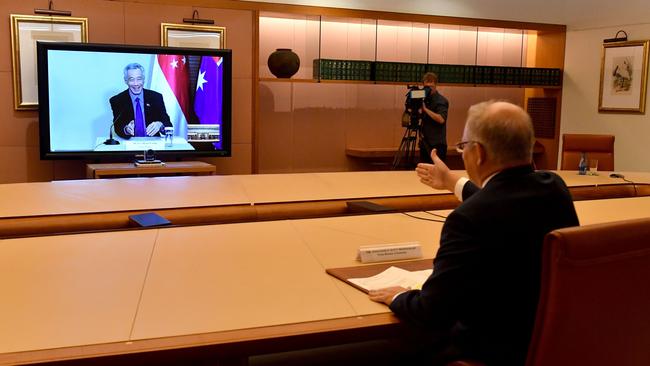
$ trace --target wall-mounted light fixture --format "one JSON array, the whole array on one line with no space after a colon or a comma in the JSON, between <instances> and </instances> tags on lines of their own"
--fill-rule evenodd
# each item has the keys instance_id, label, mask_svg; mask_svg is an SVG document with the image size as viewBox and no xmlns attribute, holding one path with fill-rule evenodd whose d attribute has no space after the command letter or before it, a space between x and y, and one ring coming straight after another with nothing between
<instances>
[{"instance_id":1,"label":"wall-mounted light fixture","mask_svg":"<svg viewBox=\"0 0 650 366\"><path fill-rule=\"evenodd\" d=\"M48 9L34 9L34 13L37 14L55 16L71 16L72 12L71 11L63 10L57 10L53 9L53 1L51 0L49 2Z\"/></svg>"},{"instance_id":2,"label":"wall-mounted light fixture","mask_svg":"<svg viewBox=\"0 0 650 366\"><path fill-rule=\"evenodd\" d=\"M184 23L197 24L214 24L214 20L210 19L200 19L198 14L198 10L194 10L193 13L192 18L184 18L183 21Z\"/></svg>"},{"instance_id":3,"label":"wall-mounted light fixture","mask_svg":"<svg viewBox=\"0 0 650 366\"><path fill-rule=\"evenodd\" d=\"M628 36L626 32L623 30L619 30L616 34L614 38L610 38L606 39L603 40L603 43L622 42L623 42L628 40ZM620 37L619 38L619 34L623 33L621 34L624 34Z\"/></svg>"}]
</instances>

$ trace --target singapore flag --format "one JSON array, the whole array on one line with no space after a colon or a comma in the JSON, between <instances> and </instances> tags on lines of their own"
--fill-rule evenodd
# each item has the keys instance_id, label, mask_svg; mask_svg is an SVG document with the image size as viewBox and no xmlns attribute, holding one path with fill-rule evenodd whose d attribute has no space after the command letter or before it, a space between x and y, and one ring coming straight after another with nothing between
<instances>
[{"instance_id":1,"label":"singapore flag","mask_svg":"<svg viewBox=\"0 0 650 366\"><path fill-rule=\"evenodd\" d=\"M187 122L189 114L189 67L186 56L180 55L157 55L154 63L150 88L154 91L158 92L162 94L167 112L174 127L174 135L179 136L186 137L187 133Z\"/></svg>"}]
</instances>

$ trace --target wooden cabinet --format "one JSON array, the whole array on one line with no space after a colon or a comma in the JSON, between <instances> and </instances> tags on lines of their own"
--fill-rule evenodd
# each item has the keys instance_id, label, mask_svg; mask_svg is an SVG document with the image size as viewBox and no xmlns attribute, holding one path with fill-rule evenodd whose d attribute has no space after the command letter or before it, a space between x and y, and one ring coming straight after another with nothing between
<instances>
[{"instance_id":1,"label":"wooden cabinet","mask_svg":"<svg viewBox=\"0 0 650 366\"><path fill-rule=\"evenodd\" d=\"M104 178L130 177L149 176L189 175L214 175L216 170L214 165L198 161L183 161L181 162L167 162L162 165L142 166L137 166L132 163L120 163L86 164L86 177L95 179Z\"/></svg>"}]
</instances>

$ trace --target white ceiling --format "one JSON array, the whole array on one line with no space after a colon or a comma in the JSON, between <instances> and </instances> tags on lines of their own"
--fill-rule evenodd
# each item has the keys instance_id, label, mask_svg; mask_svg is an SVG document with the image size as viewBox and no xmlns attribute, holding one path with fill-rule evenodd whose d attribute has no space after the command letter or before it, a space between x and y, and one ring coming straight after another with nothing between
<instances>
[{"instance_id":1,"label":"white ceiling","mask_svg":"<svg viewBox=\"0 0 650 366\"><path fill-rule=\"evenodd\" d=\"M538 1L524 0L328 0L253 0L264 2L373 10L407 13L507 20L559 24L565 24L570 29L584 29L636 24L650 23L650 0L542 0Z\"/></svg>"}]
</instances>

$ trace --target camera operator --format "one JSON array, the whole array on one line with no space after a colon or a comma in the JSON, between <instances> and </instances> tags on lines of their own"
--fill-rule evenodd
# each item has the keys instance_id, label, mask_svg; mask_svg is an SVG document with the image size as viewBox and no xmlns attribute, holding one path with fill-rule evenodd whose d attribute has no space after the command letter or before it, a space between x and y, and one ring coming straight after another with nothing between
<instances>
[{"instance_id":1,"label":"camera operator","mask_svg":"<svg viewBox=\"0 0 650 366\"><path fill-rule=\"evenodd\" d=\"M420 162L433 163L431 159L431 152L435 147L438 156L441 160L446 161L447 148L446 133L446 124L448 113L449 104L448 100L437 91L438 76L434 73L428 72L423 75L423 83L425 91L425 98L422 104L421 110L422 114L421 132L419 144L420 152Z\"/></svg>"}]
</instances>

